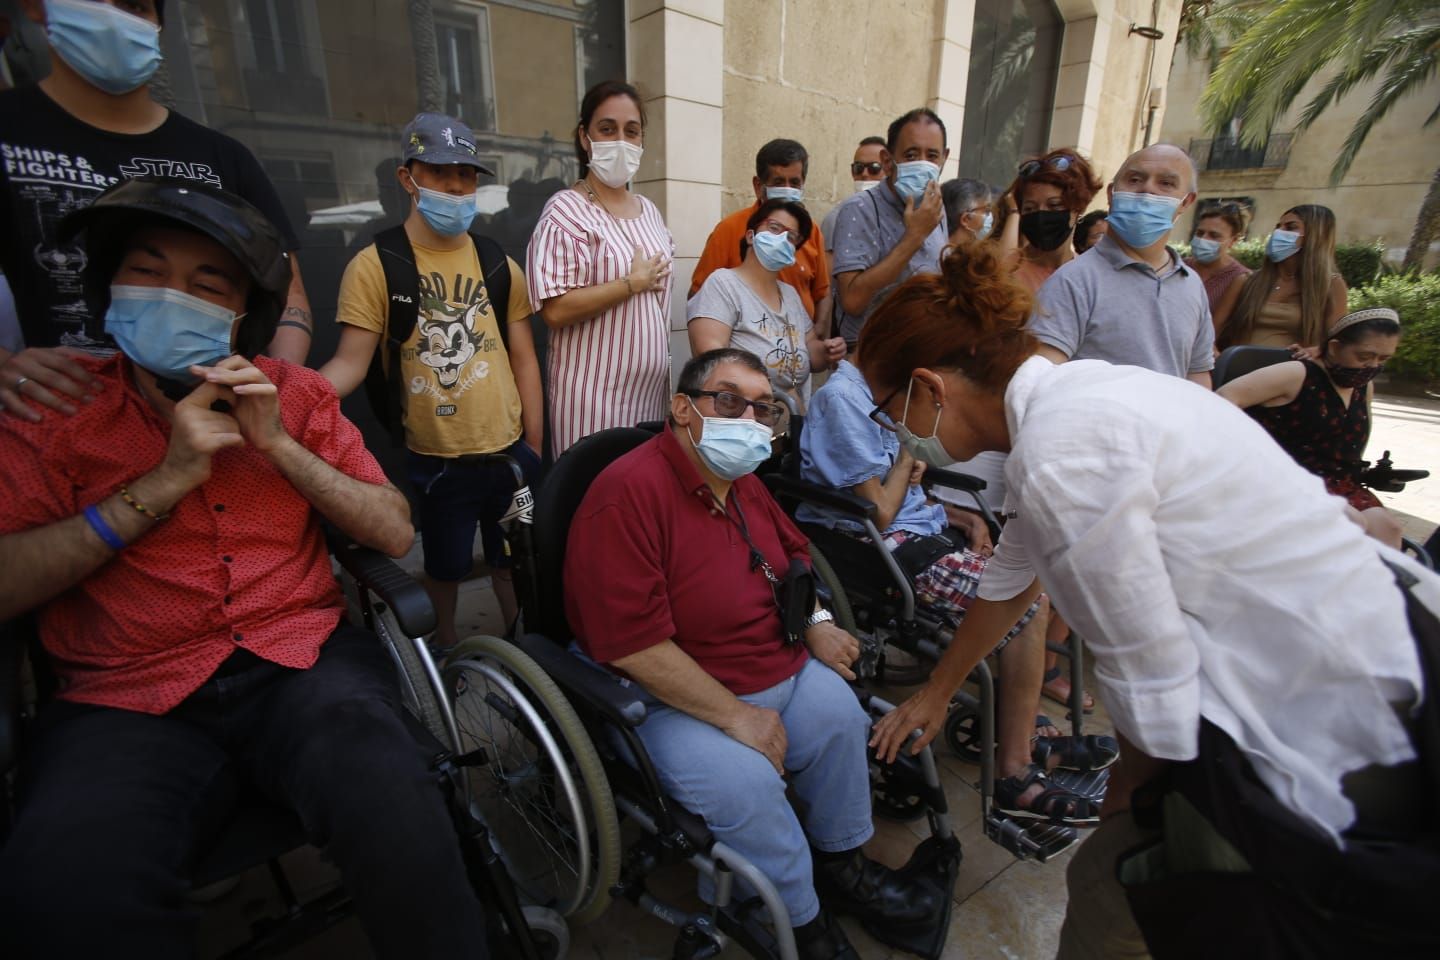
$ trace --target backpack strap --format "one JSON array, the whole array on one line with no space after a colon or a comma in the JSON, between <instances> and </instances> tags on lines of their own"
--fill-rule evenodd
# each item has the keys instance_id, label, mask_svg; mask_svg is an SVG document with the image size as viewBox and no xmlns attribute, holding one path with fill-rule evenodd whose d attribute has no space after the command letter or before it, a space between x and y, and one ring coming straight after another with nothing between
<instances>
[{"instance_id":1,"label":"backpack strap","mask_svg":"<svg viewBox=\"0 0 1440 960\"><path fill-rule=\"evenodd\" d=\"M416 326L420 305L419 276L412 247L402 224L377 232L374 241L387 289L387 316L380 343L371 361L365 380L365 389L371 408L396 442L403 443L403 430L401 400L403 393L400 370L400 352Z\"/></svg>"},{"instance_id":2,"label":"backpack strap","mask_svg":"<svg viewBox=\"0 0 1440 960\"><path fill-rule=\"evenodd\" d=\"M507 255L498 243L489 237L470 233L480 263L484 285L491 301L491 308L496 321L500 339L508 352L508 309L512 278Z\"/></svg>"}]
</instances>

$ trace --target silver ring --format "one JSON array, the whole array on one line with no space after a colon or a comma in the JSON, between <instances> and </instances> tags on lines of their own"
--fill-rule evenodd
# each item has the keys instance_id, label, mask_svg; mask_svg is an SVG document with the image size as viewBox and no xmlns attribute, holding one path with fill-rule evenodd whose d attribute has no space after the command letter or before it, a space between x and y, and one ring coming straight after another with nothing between
<instances>
[{"instance_id":1,"label":"silver ring","mask_svg":"<svg viewBox=\"0 0 1440 960\"><path fill-rule=\"evenodd\" d=\"M21 376L16 381L13 389L18 394L25 383L29 382L31 379L25 376Z\"/></svg>"}]
</instances>

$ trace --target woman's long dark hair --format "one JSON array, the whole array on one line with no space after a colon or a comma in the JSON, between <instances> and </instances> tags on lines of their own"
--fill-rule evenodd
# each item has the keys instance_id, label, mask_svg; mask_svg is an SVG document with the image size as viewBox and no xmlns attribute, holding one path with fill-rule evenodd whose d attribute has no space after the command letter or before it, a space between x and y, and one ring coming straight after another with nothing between
<instances>
[{"instance_id":1,"label":"woman's long dark hair","mask_svg":"<svg viewBox=\"0 0 1440 960\"><path fill-rule=\"evenodd\" d=\"M579 122L574 134L574 146L579 168L579 178L582 179L588 175L588 153L583 147L580 134L582 130L587 130L593 118L595 112L602 103L614 96L627 96L634 102L640 114L642 131L646 124L646 116L645 109L638 90L627 82L616 80L607 80L599 83L588 90L581 102Z\"/></svg>"}]
</instances>

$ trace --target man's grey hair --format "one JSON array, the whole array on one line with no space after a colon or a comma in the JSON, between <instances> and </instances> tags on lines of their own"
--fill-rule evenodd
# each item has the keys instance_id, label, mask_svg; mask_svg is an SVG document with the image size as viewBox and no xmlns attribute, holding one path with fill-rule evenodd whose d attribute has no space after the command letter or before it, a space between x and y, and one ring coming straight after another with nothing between
<instances>
[{"instance_id":1,"label":"man's grey hair","mask_svg":"<svg viewBox=\"0 0 1440 960\"><path fill-rule=\"evenodd\" d=\"M693 357L685 363L680 373L676 388L677 393L688 395L703 389L705 384L718 366L724 363L736 363L764 376L768 374L762 361L754 354L745 350L729 347L709 350Z\"/></svg>"}]
</instances>

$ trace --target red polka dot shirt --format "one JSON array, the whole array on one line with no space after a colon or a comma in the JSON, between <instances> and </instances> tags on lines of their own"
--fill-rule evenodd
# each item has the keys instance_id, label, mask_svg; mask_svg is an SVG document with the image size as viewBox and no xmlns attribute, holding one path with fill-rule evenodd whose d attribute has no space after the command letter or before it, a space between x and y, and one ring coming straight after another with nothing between
<instances>
[{"instance_id":1,"label":"red polka dot shirt","mask_svg":"<svg viewBox=\"0 0 1440 960\"><path fill-rule=\"evenodd\" d=\"M286 667L308 668L342 615L343 607L317 516L306 499L258 452L246 446L222 450L214 459L211 480L186 495L165 519L87 578L38 610L41 638L60 678L60 698L156 714L168 712L198 688L238 646ZM106 385L72 418L48 410L39 424L0 415L0 533L21 532L73 517L161 463L167 447L170 427L135 387L128 360L82 360ZM321 375L303 367L262 357L254 362L279 389L282 420L289 433L320 458L355 479L380 485L385 474L364 446L359 430L341 414L335 391Z\"/></svg>"}]
</instances>

